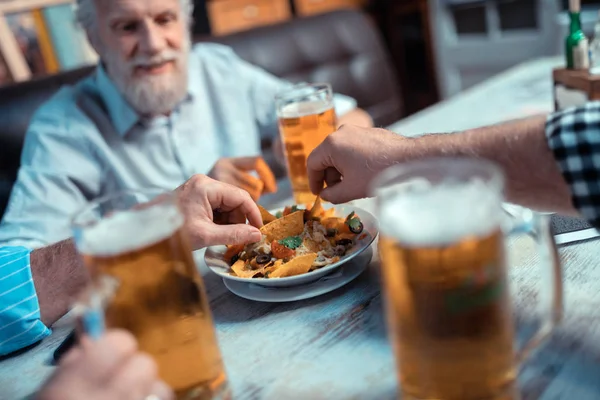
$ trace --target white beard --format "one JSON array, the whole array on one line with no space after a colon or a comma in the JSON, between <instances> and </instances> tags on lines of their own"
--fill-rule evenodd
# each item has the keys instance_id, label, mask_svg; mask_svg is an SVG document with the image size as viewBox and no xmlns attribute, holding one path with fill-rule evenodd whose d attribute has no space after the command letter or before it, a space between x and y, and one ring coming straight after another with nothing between
<instances>
[{"instance_id":1,"label":"white beard","mask_svg":"<svg viewBox=\"0 0 600 400\"><path fill-rule=\"evenodd\" d=\"M152 116L171 113L175 108L185 97L187 93L188 73L188 58L191 41L187 38L180 51L168 50L159 55L151 57L139 56L133 60L125 62L116 54L105 50L101 57L105 64L108 73L118 89L128 102L139 114ZM175 69L169 73L139 77L134 76L135 67L142 65L156 64L165 61L174 61Z\"/></svg>"}]
</instances>

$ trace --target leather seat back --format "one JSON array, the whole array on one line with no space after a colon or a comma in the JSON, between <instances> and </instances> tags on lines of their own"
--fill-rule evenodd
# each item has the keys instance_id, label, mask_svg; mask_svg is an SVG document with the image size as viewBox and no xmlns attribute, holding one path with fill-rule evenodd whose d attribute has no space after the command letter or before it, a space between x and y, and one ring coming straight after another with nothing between
<instances>
[{"instance_id":1,"label":"leather seat back","mask_svg":"<svg viewBox=\"0 0 600 400\"><path fill-rule=\"evenodd\" d=\"M306 18L298 18L285 23L269 26L218 38L207 39L231 46L239 56L253 64L259 66L277 76L296 82L331 82L334 91L355 98L359 107L364 109L371 115L376 126L386 126L402 118L402 104L400 96L400 88L387 52L377 29L365 14L355 10L342 10Z\"/></svg>"}]
</instances>

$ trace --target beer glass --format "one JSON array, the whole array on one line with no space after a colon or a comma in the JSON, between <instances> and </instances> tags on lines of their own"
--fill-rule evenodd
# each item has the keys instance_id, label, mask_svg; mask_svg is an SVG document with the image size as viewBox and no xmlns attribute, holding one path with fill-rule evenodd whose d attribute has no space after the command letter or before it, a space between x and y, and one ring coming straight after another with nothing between
<instances>
[{"instance_id":1,"label":"beer glass","mask_svg":"<svg viewBox=\"0 0 600 400\"><path fill-rule=\"evenodd\" d=\"M376 196L377 210L381 234L379 246L382 264L382 277L389 337L394 351L403 399L470 400L519 399L516 381L520 361L549 335L562 316L562 280L556 247L546 217L525 209L519 217L511 219L502 209L503 174L495 165L481 160L440 158L393 166L380 173L371 184L371 195ZM515 335L507 277L505 236L515 232L527 233L536 239L538 251L551 277L551 284L544 288L551 296L550 310L539 330L518 350L514 347Z\"/></svg>"},{"instance_id":2,"label":"beer glass","mask_svg":"<svg viewBox=\"0 0 600 400\"><path fill-rule=\"evenodd\" d=\"M307 159L310 153L330 134L335 131L337 123L334 107L332 90L330 84L299 84L275 97L280 134L284 149L287 165L288 174L296 204L314 204L315 196L310 192L307 173Z\"/></svg>"},{"instance_id":3,"label":"beer glass","mask_svg":"<svg viewBox=\"0 0 600 400\"><path fill-rule=\"evenodd\" d=\"M184 218L178 206L175 195L150 189L141 191L130 191L103 198L93 202L74 217L73 224L75 244L92 276L92 289L97 289L95 294L86 298L94 300L95 307L104 303L104 323L107 328L118 327L130 331L136 338L141 350L151 355L158 364L160 377L172 387L178 399L193 400L230 399L230 393L204 286L193 259L188 237L184 227Z\"/></svg>"}]
</instances>

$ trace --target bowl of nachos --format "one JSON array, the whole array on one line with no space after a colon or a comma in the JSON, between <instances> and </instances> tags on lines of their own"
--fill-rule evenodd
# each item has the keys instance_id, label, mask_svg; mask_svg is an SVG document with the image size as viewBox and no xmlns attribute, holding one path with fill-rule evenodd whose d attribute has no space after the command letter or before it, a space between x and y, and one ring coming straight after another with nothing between
<instances>
[{"instance_id":1,"label":"bowl of nachos","mask_svg":"<svg viewBox=\"0 0 600 400\"><path fill-rule=\"evenodd\" d=\"M366 211L350 205L324 205L318 196L315 203L307 206L293 205L269 211L259 206L264 225L261 229L262 237L260 242L244 245L212 246L206 249L205 260L208 267L215 273L226 279L251 283L264 286L280 287L300 285L317 280L339 268L346 262L360 254L370 246L378 234L378 223L374 216Z\"/></svg>"}]
</instances>

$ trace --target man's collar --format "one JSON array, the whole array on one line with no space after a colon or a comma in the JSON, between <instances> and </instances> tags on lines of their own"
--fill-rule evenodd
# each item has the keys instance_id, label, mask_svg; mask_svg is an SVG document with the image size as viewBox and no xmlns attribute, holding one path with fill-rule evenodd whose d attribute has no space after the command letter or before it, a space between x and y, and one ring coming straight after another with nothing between
<instances>
[{"instance_id":1,"label":"man's collar","mask_svg":"<svg viewBox=\"0 0 600 400\"><path fill-rule=\"evenodd\" d=\"M137 113L129 104L117 88L110 77L107 74L101 63L97 66L96 75L96 81L98 93L102 97L103 101L115 129L123 137L138 122L140 117Z\"/></svg>"}]
</instances>

